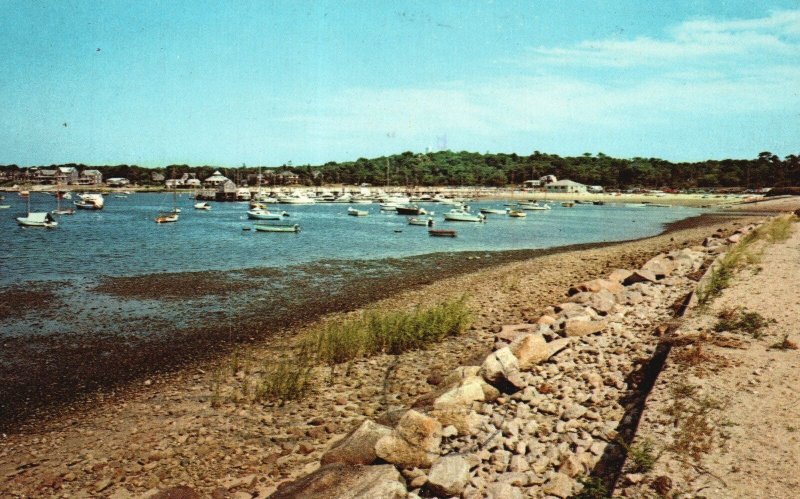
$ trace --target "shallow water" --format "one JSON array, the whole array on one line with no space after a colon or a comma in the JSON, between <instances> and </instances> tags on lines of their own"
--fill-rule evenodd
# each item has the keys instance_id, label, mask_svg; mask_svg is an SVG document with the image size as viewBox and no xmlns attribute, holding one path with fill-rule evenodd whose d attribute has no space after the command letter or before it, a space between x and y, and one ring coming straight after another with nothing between
<instances>
[{"instance_id":1,"label":"shallow water","mask_svg":"<svg viewBox=\"0 0 800 499\"><path fill-rule=\"evenodd\" d=\"M330 259L347 260L377 259L456 251L486 251L547 248L579 243L626 240L657 234L666 223L696 215L701 210L685 207L643 208L612 204L602 206L586 205L564 208L555 202L551 211L529 211L527 218L517 219L502 215L488 215L488 223L446 222L441 215L450 207L433 203L421 205L435 213L436 228L457 229L458 238L431 238L424 227L407 225L406 217L380 211L378 205L357 205L371 213L366 217L352 217L345 214L349 205L337 204L300 205L270 205L270 210L285 210L291 215L284 220L301 225L301 233L263 233L241 230L254 224L246 218L247 203L214 203L211 211L194 210L188 194L179 198L178 203L182 210L179 223L158 225L153 220L159 209L169 209L172 203L171 196L163 194L135 194L123 199L108 196L103 211L77 211L75 215L60 217L60 227L51 230L17 227L15 217L25 213L25 201L14 194L7 194L5 202L13 207L0 213L0 231L3 235L3 257L0 261L0 287L25 281L91 279L101 276L126 276L165 272L228 270L268 267L282 268ZM32 212L55 208L55 198L44 194L32 194ZM475 202L470 204L475 212L482 207L502 208L503 202Z\"/></svg>"}]
</instances>

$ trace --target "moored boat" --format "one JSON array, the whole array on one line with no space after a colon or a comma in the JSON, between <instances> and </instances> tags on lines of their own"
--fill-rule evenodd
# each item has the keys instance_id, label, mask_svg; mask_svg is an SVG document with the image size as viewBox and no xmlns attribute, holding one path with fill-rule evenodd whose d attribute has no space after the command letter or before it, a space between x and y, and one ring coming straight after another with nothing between
<instances>
[{"instance_id":1,"label":"moored boat","mask_svg":"<svg viewBox=\"0 0 800 499\"><path fill-rule=\"evenodd\" d=\"M444 219L448 221L476 222L481 222L485 221L485 215L477 215L458 209L454 209L444 214Z\"/></svg>"},{"instance_id":2,"label":"moored boat","mask_svg":"<svg viewBox=\"0 0 800 499\"><path fill-rule=\"evenodd\" d=\"M35 212L33 213L29 212L26 217L16 217L17 222L20 226L33 227L55 228L58 224L49 212Z\"/></svg>"},{"instance_id":3,"label":"moored boat","mask_svg":"<svg viewBox=\"0 0 800 499\"><path fill-rule=\"evenodd\" d=\"M347 213L348 215L353 216L360 217L367 216L369 212L366 210L358 210L354 208L348 208Z\"/></svg>"},{"instance_id":4,"label":"moored boat","mask_svg":"<svg viewBox=\"0 0 800 499\"><path fill-rule=\"evenodd\" d=\"M503 209L487 208L481 208L479 213L486 214L506 214L507 210Z\"/></svg>"},{"instance_id":5,"label":"moored boat","mask_svg":"<svg viewBox=\"0 0 800 499\"><path fill-rule=\"evenodd\" d=\"M531 203L520 203L518 208L522 210L533 211L537 211L550 210L551 208L549 204L544 204L542 205L537 202Z\"/></svg>"},{"instance_id":6,"label":"moored boat","mask_svg":"<svg viewBox=\"0 0 800 499\"><path fill-rule=\"evenodd\" d=\"M430 229L428 232L430 236L437 237L456 237L457 235L456 230L452 230Z\"/></svg>"},{"instance_id":7,"label":"moored boat","mask_svg":"<svg viewBox=\"0 0 800 499\"><path fill-rule=\"evenodd\" d=\"M575 204L576 203L567 201L568 202L562 202L561 205L563 207L570 208L574 207Z\"/></svg>"},{"instance_id":8,"label":"moored boat","mask_svg":"<svg viewBox=\"0 0 800 499\"><path fill-rule=\"evenodd\" d=\"M211 205L207 202L200 202L194 204L194 208L200 210L209 210L211 209Z\"/></svg>"},{"instance_id":9,"label":"moored boat","mask_svg":"<svg viewBox=\"0 0 800 499\"><path fill-rule=\"evenodd\" d=\"M103 209L104 205L104 199L102 194L78 194L79 198L79 201L75 201L74 204L77 208L81 209L94 210L99 210Z\"/></svg>"},{"instance_id":10,"label":"moored boat","mask_svg":"<svg viewBox=\"0 0 800 499\"><path fill-rule=\"evenodd\" d=\"M430 217L426 219L422 218L410 217L408 220L408 224L411 225L427 226L430 227L434 225L434 220Z\"/></svg>"},{"instance_id":11,"label":"moored boat","mask_svg":"<svg viewBox=\"0 0 800 499\"><path fill-rule=\"evenodd\" d=\"M249 219L258 220L280 220L284 216L289 216L285 211L278 213L274 213L269 211L265 209L255 209L247 211L247 215Z\"/></svg>"},{"instance_id":12,"label":"moored boat","mask_svg":"<svg viewBox=\"0 0 800 499\"><path fill-rule=\"evenodd\" d=\"M173 212L163 212L155 217L155 222L159 224L177 222L180 214Z\"/></svg>"},{"instance_id":13,"label":"moored boat","mask_svg":"<svg viewBox=\"0 0 800 499\"><path fill-rule=\"evenodd\" d=\"M523 218L527 216L527 215L524 211L518 210L509 210L508 214L510 217L519 218Z\"/></svg>"},{"instance_id":14,"label":"moored boat","mask_svg":"<svg viewBox=\"0 0 800 499\"><path fill-rule=\"evenodd\" d=\"M256 224L252 227L257 231L264 232L300 232L300 226L297 224L290 225L266 224Z\"/></svg>"},{"instance_id":15,"label":"moored boat","mask_svg":"<svg viewBox=\"0 0 800 499\"><path fill-rule=\"evenodd\" d=\"M403 205L401 206L397 206L396 209L397 214L404 215L426 215L427 211L423 208L416 205Z\"/></svg>"}]
</instances>

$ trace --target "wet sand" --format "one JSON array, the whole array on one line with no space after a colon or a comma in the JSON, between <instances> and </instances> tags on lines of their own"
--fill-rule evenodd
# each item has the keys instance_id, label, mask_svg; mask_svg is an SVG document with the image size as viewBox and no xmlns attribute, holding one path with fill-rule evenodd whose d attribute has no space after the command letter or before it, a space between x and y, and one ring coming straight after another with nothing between
<instances>
[{"instance_id":1,"label":"wet sand","mask_svg":"<svg viewBox=\"0 0 800 499\"><path fill-rule=\"evenodd\" d=\"M111 395L130 382L158 374L169 373L228 354L237 345L258 343L290 332L294 328L310 323L328 313L348 311L455 276L470 274L515 262L532 261L550 255L564 254L585 249L638 244L634 242L577 245L550 249L495 252L443 253L398 259L350 262L330 260L290 269L250 269L230 273L204 272L147 275L135 277L105 278L90 292L111 295L119 299L166 299L180 304L185 300L232 296L224 305L235 307L230 320L221 313L199 318L201 323L181 328L156 318L148 326L160 334L141 335L130 331L124 325L74 334L48 334L3 338L0 354L0 430L6 432L29 429L39 422L61 414L69 407L80 407L84 398L93 394ZM669 224L665 229L666 233L695 228L713 227L729 216L704 215ZM4 290L5 306L12 311L50 296L34 295L20 287ZM266 301L258 292L273 282L280 282L281 292L270 292ZM323 292L314 281L324 274L326 286Z\"/></svg>"}]
</instances>

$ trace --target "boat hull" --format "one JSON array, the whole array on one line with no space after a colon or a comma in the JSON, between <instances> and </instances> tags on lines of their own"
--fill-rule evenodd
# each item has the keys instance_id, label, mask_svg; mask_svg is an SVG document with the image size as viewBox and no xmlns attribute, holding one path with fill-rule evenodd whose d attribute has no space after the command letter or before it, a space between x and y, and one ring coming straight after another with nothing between
<instances>
[{"instance_id":1,"label":"boat hull","mask_svg":"<svg viewBox=\"0 0 800 499\"><path fill-rule=\"evenodd\" d=\"M300 228L299 225L288 226L266 225L259 225L257 224L253 226L255 230L261 232L300 232Z\"/></svg>"},{"instance_id":2,"label":"boat hull","mask_svg":"<svg viewBox=\"0 0 800 499\"><path fill-rule=\"evenodd\" d=\"M428 231L429 235L433 237L455 237L457 236L456 231L452 230L434 230L432 229Z\"/></svg>"}]
</instances>

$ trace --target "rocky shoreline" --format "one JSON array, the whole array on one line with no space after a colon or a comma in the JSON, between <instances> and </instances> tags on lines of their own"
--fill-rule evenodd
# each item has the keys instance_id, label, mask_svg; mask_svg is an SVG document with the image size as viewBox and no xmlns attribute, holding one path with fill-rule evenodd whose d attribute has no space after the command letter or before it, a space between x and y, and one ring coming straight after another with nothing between
<instances>
[{"instance_id":1,"label":"rocky shoreline","mask_svg":"<svg viewBox=\"0 0 800 499\"><path fill-rule=\"evenodd\" d=\"M502 325L537 322L555 297L568 291L569 284L603 277L615 267L636 268L659 252L691 246L713 230L705 225L635 242L549 255L435 282L387 300L381 306L405 307L432 302L457 290L474 290L470 305L480 312L467 336L449 340L426 351L358 360L347 376L320 374L318 390L309 400L280 406L255 404L236 398L244 379L266 361L282 354L289 338L282 336L246 352L250 368L219 376L220 369L230 369L226 363L157 377L97 405L5 438L0 457L0 473L6 489L16 496L85 494L123 497L150 494L179 485L216 496L261 497L274 492L278 485L315 470L327 446L372 416L387 424L421 397L443 390L450 371L490 352L496 341L512 339ZM677 275L663 278L672 285L632 283L625 300L642 301L634 305L614 299L614 305L648 312L624 314L620 323L604 322L610 335L584 335L554 357L569 364L565 372L582 373L576 380L548 363L535 365L510 380L502 370L493 381L502 386L506 383L529 383L512 394L490 393L494 401L474 401L481 424L474 434L452 423L441 426L446 438L437 451L463 452L481 442L481 428L490 428L494 438L472 455L490 456L476 464L475 483L465 484L464 491L478 493L488 490L492 473L506 475L508 488L544 486L555 478L567 489L566 481L546 472L561 473L561 460L571 462L570 490L576 487L574 477L584 472L590 461L605 455L597 436L608 436L613 418L623 416L627 369L638 364L635 352L650 352L658 340L652 337L652 327L671 316L671 299L682 296L691 286L691 277ZM571 447L581 445L584 453L561 453L522 464L517 445L526 431ZM533 401L554 407L535 425L505 429L500 414L521 411ZM564 330L578 335L584 325L608 320L590 315L587 322L573 305L549 311L556 323L564 318ZM405 480L423 494L440 473L404 467ZM577 394L589 386L590 399L565 404L557 387ZM576 292L574 300L585 299L604 309L600 290ZM581 376L601 366L618 369L606 379ZM408 418L411 426L428 417L420 405ZM744 221L731 220L713 225L723 231L732 231ZM468 379L485 378L479 367L460 373ZM596 395L598 405L578 415L579 407ZM522 456L540 455L540 449L526 447ZM628 327L640 327L641 335L619 331ZM571 439L561 443L558 430L564 430ZM557 341L553 327L543 338ZM216 385L221 402L212 408Z\"/></svg>"}]
</instances>

